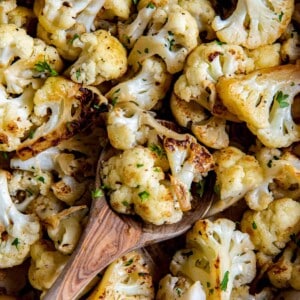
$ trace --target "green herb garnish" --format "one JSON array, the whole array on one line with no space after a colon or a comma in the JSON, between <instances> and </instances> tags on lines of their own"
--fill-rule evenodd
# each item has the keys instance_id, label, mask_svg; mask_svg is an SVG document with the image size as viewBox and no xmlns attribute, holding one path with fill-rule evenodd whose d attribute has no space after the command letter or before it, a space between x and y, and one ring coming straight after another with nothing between
<instances>
[{"instance_id":1,"label":"green herb garnish","mask_svg":"<svg viewBox=\"0 0 300 300\"><path fill-rule=\"evenodd\" d=\"M220 286L220 287L222 291L226 291L229 279L229 271L226 271L223 278L221 283Z\"/></svg>"},{"instance_id":2,"label":"green herb garnish","mask_svg":"<svg viewBox=\"0 0 300 300\"><path fill-rule=\"evenodd\" d=\"M138 193L139 198L143 201L148 199L150 195L149 192L145 191L141 191L143 192Z\"/></svg>"},{"instance_id":3,"label":"green herb garnish","mask_svg":"<svg viewBox=\"0 0 300 300\"><path fill-rule=\"evenodd\" d=\"M53 76L57 76L58 74L58 72L56 70L52 69L50 65L46 62L46 60L42 61L40 61L35 64L35 70L41 73L48 74L46 75Z\"/></svg>"},{"instance_id":4,"label":"green herb garnish","mask_svg":"<svg viewBox=\"0 0 300 300\"><path fill-rule=\"evenodd\" d=\"M284 108L289 106L289 103L285 101L289 96L288 94L284 94L282 91L278 91L275 95L275 101L277 101L279 105L280 108Z\"/></svg>"},{"instance_id":5,"label":"green herb garnish","mask_svg":"<svg viewBox=\"0 0 300 300\"><path fill-rule=\"evenodd\" d=\"M18 250L18 246L20 243L18 238L15 238L12 243L12 245L16 247Z\"/></svg>"},{"instance_id":6,"label":"green herb garnish","mask_svg":"<svg viewBox=\"0 0 300 300\"><path fill-rule=\"evenodd\" d=\"M98 198L103 196L103 193L101 189L96 189L92 191L91 194L93 199Z\"/></svg>"}]
</instances>

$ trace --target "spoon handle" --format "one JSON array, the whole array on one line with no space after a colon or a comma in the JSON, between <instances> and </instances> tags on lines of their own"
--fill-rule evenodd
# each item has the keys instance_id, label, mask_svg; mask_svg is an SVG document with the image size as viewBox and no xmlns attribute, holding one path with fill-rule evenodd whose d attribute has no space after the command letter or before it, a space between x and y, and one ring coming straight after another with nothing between
<instances>
[{"instance_id":1,"label":"spoon handle","mask_svg":"<svg viewBox=\"0 0 300 300\"><path fill-rule=\"evenodd\" d=\"M111 262L135 247L138 243L141 234L141 230L128 225L117 215L110 209L105 200L100 198L94 202L89 222L83 234L79 244L62 272L53 285L49 290L43 300L73 300L77 298L85 287L90 283L93 278Z\"/></svg>"}]
</instances>

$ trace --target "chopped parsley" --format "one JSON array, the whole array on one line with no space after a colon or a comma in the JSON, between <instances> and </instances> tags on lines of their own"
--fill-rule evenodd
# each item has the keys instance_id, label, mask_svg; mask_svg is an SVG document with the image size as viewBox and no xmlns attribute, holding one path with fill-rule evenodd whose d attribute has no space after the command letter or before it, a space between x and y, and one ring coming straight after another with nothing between
<instances>
[{"instance_id":1,"label":"chopped parsley","mask_svg":"<svg viewBox=\"0 0 300 300\"><path fill-rule=\"evenodd\" d=\"M284 94L282 91L278 91L275 95L274 97L275 101L277 101L279 105L280 108L284 108L289 106L289 103L285 101L289 96L288 94Z\"/></svg>"},{"instance_id":2,"label":"chopped parsley","mask_svg":"<svg viewBox=\"0 0 300 300\"><path fill-rule=\"evenodd\" d=\"M278 16L279 23L280 22L282 21L282 16L283 18L284 12L283 14L282 10Z\"/></svg>"},{"instance_id":3,"label":"chopped parsley","mask_svg":"<svg viewBox=\"0 0 300 300\"><path fill-rule=\"evenodd\" d=\"M36 130L30 130L28 134L28 138L31 139L33 138L35 131Z\"/></svg>"},{"instance_id":4,"label":"chopped parsley","mask_svg":"<svg viewBox=\"0 0 300 300\"><path fill-rule=\"evenodd\" d=\"M150 1L146 7L147 8L155 9L155 7L156 7L154 3L151 2Z\"/></svg>"},{"instance_id":5,"label":"chopped parsley","mask_svg":"<svg viewBox=\"0 0 300 300\"><path fill-rule=\"evenodd\" d=\"M76 70L75 74L76 80L80 80L79 79L81 76L81 69L80 68Z\"/></svg>"},{"instance_id":6,"label":"chopped parsley","mask_svg":"<svg viewBox=\"0 0 300 300\"><path fill-rule=\"evenodd\" d=\"M127 202L129 201L124 201L126 200L122 201L122 204L126 207L130 207L129 203Z\"/></svg>"},{"instance_id":7,"label":"chopped parsley","mask_svg":"<svg viewBox=\"0 0 300 300\"><path fill-rule=\"evenodd\" d=\"M129 266L133 263L133 259L130 259L124 263L125 266Z\"/></svg>"},{"instance_id":8,"label":"chopped parsley","mask_svg":"<svg viewBox=\"0 0 300 300\"><path fill-rule=\"evenodd\" d=\"M165 153L164 149L158 145L156 144L151 144L149 147L149 149L153 152L154 152L160 157L162 157Z\"/></svg>"},{"instance_id":9,"label":"chopped parsley","mask_svg":"<svg viewBox=\"0 0 300 300\"><path fill-rule=\"evenodd\" d=\"M38 179L37 180L43 183L45 183L45 181L44 177L40 176L36 178Z\"/></svg>"},{"instance_id":10,"label":"chopped parsley","mask_svg":"<svg viewBox=\"0 0 300 300\"><path fill-rule=\"evenodd\" d=\"M226 271L223 278L221 283L220 286L220 287L222 291L226 291L229 279L229 271Z\"/></svg>"},{"instance_id":11,"label":"chopped parsley","mask_svg":"<svg viewBox=\"0 0 300 300\"><path fill-rule=\"evenodd\" d=\"M139 198L143 201L148 199L150 195L149 192L145 191L141 191L143 192L138 193Z\"/></svg>"},{"instance_id":12,"label":"chopped parsley","mask_svg":"<svg viewBox=\"0 0 300 300\"><path fill-rule=\"evenodd\" d=\"M217 45L222 45L227 43L223 42L222 42L218 40L216 40Z\"/></svg>"},{"instance_id":13,"label":"chopped parsley","mask_svg":"<svg viewBox=\"0 0 300 300\"><path fill-rule=\"evenodd\" d=\"M73 44L74 40L78 39L80 37L76 32L71 39L69 41L70 44Z\"/></svg>"},{"instance_id":14,"label":"chopped parsley","mask_svg":"<svg viewBox=\"0 0 300 300\"><path fill-rule=\"evenodd\" d=\"M20 243L18 238L15 238L12 243L12 245L16 247L17 250Z\"/></svg>"},{"instance_id":15,"label":"chopped parsley","mask_svg":"<svg viewBox=\"0 0 300 300\"><path fill-rule=\"evenodd\" d=\"M91 194L93 199L98 198L103 196L103 193L101 189L96 189L92 191Z\"/></svg>"},{"instance_id":16,"label":"chopped parsley","mask_svg":"<svg viewBox=\"0 0 300 300\"><path fill-rule=\"evenodd\" d=\"M51 67L45 59L44 61L40 61L35 64L35 70L41 73L45 74L49 76L57 76L58 74L59 73L55 70L51 68Z\"/></svg>"},{"instance_id":17,"label":"chopped parsley","mask_svg":"<svg viewBox=\"0 0 300 300\"><path fill-rule=\"evenodd\" d=\"M257 225L255 221L253 221L252 223L252 227L255 231L257 229Z\"/></svg>"},{"instance_id":18,"label":"chopped parsley","mask_svg":"<svg viewBox=\"0 0 300 300\"><path fill-rule=\"evenodd\" d=\"M144 166L144 164L137 163L136 166L138 168L140 168Z\"/></svg>"},{"instance_id":19,"label":"chopped parsley","mask_svg":"<svg viewBox=\"0 0 300 300\"><path fill-rule=\"evenodd\" d=\"M175 44L175 39L173 37L174 34L172 33L174 32L168 31L169 37L167 38L168 44L168 46L167 44L169 50L172 51Z\"/></svg>"},{"instance_id":20,"label":"chopped parsley","mask_svg":"<svg viewBox=\"0 0 300 300\"><path fill-rule=\"evenodd\" d=\"M118 99L119 96L117 95L120 91L120 88L118 89L117 90L113 92L111 102L112 100L112 104L113 106L117 103Z\"/></svg>"},{"instance_id":21,"label":"chopped parsley","mask_svg":"<svg viewBox=\"0 0 300 300\"><path fill-rule=\"evenodd\" d=\"M181 297L182 293L182 289L178 287L176 287L175 290L178 296Z\"/></svg>"}]
</instances>

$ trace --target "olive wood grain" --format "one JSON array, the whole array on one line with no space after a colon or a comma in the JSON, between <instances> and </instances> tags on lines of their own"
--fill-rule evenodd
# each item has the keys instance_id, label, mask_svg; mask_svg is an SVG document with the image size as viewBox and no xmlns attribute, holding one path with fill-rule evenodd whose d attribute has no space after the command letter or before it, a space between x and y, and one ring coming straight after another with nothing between
<instances>
[{"instance_id":1,"label":"olive wood grain","mask_svg":"<svg viewBox=\"0 0 300 300\"><path fill-rule=\"evenodd\" d=\"M198 204L190 211L185 213L183 218L179 223L167 225L157 226L148 224L138 221L132 217L122 216L115 213L109 206L104 196L102 196L93 200L88 223L81 237L79 244L62 272L51 288L44 297L44 300L70 300L77 299L80 294L93 278L111 262L129 251L178 236L187 231L193 224L197 220L205 216L210 208L213 197L213 189L209 188L203 197L194 202ZM96 184L96 188L101 187L99 175L97 174ZM101 166L101 161L98 165L98 174Z\"/></svg>"}]
</instances>

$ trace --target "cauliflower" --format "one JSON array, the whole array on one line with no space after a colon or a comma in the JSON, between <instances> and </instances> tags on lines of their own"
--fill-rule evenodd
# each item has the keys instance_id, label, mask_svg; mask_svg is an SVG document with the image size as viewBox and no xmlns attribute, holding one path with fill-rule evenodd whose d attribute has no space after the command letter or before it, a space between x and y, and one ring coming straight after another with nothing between
<instances>
[{"instance_id":1,"label":"cauliflower","mask_svg":"<svg viewBox=\"0 0 300 300\"><path fill-rule=\"evenodd\" d=\"M0 140L0 151L12 151L16 150L32 126L33 125L30 120L30 116L33 110L33 100L35 91L30 86L26 88L22 94L16 97L13 97L7 94L4 87L0 84Z\"/></svg>"},{"instance_id":2,"label":"cauliflower","mask_svg":"<svg viewBox=\"0 0 300 300\"><path fill-rule=\"evenodd\" d=\"M78 242L82 232L82 225L81 223L83 218L87 212L87 207L84 205L80 206L73 206L69 208L47 217L43 219L47 230L48 235L53 242L57 250L64 254L71 254L75 248Z\"/></svg>"},{"instance_id":3,"label":"cauliflower","mask_svg":"<svg viewBox=\"0 0 300 300\"><path fill-rule=\"evenodd\" d=\"M140 64L147 58L156 55L160 56L165 62L169 73L173 74L182 70L184 62L188 54L197 46L199 33L196 21L188 11L175 4L170 4L170 5L157 8L152 17L151 21L151 25L146 34L147 35L140 36L134 45L128 57L128 63L136 70L138 69Z\"/></svg>"},{"instance_id":4,"label":"cauliflower","mask_svg":"<svg viewBox=\"0 0 300 300\"><path fill-rule=\"evenodd\" d=\"M300 263L299 234L297 237L295 234L291 236L292 241L288 243L282 254L278 260L269 267L267 271L268 277L270 281L275 287L280 288L285 288L292 287L293 289L300 290Z\"/></svg>"},{"instance_id":5,"label":"cauliflower","mask_svg":"<svg viewBox=\"0 0 300 300\"><path fill-rule=\"evenodd\" d=\"M126 72L127 66L127 61L126 50L120 42L107 31L103 30L94 31L96 32L83 34L75 41L82 49L79 57L69 68L66 72L74 82L82 83L92 85L97 85L103 82L121 77Z\"/></svg>"},{"instance_id":6,"label":"cauliflower","mask_svg":"<svg viewBox=\"0 0 300 300\"><path fill-rule=\"evenodd\" d=\"M178 98L173 92L170 101L170 106L172 113L176 120L179 125L185 127L189 128L197 139L206 146L216 149L220 149L228 146L229 142L229 138L226 129L226 120L215 116L209 116L206 110L200 104L193 100L191 100L188 102Z\"/></svg>"},{"instance_id":7,"label":"cauliflower","mask_svg":"<svg viewBox=\"0 0 300 300\"><path fill-rule=\"evenodd\" d=\"M36 21L36 17L33 12L32 9L25 7L21 6L17 6L17 7L7 13L7 23L10 24L15 24L17 27L25 29L28 32L32 32L32 26Z\"/></svg>"},{"instance_id":8,"label":"cauliflower","mask_svg":"<svg viewBox=\"0 0 300 300\"><path fill-rule=\"evenodd\" d=\"M293 199L298 199L300 196L300 192L299 188L300 184L300 160L289 151L282 151L278 149L263 147L255 150L255 155L263 172L263 180L257 187L250 191L245 195L245 199L248 205L251 209L258 210L266 209L268 207L269 203L276 199L284 197L289 197Z\"/></svg>"},{"instance_id":9,"label":"cauliflower","mask_svg":"<svg viewBox=\"0 0 300 300\"><path fill-rule=\"evenodd\" d=\"M109 299L125 299L132 300L136 299L145 300L149 300L154 299L154 289L149 268L141 254L137 251L132 251L119 258L109 265L104 274L99 284L93 292L86 300Z\"/></svg>"},{"instance_id":10,"label":"cauliflower","mask_svg":"<svg viewBox=\"0 0 300 300\"><path fill-rule=\"evenodd\" d=\"M63 269L66 264L68 260L69 256L64 255L57 251L49 241L45 240L40 240L32 245L30 251L31 256L30 265L28 273L29 283L36 289L42 291L41 298L53 284Z\"/></svg>"},{"instance_id":11,"label":"cauliflower","mask_svg":"<svg viewBox=\"0 0 300 300\"><path fill-rule=\"evenodd\" d=\"M150 149L141 146L137 146L132 149L126 150L121 154L112 157L103 164L101 175L104 186L109 187L109 192L110 202L113 209L120 213L135 213L142 217L145 221L159 225L166 223L174 223L179 221L183 215L178 202L173 195L171 189L167 183L164 183L165 175L161 168L155 164L155 157Z\"/></svg>"},{"instance_id":12,"label":"cauliflower","mask_svg":"<svg viewBox=\"0 0 300 300\"><path fill-rule=\"evenodd\" d=\"M35 93L33 101L34 103L34 116L40 119L41 124L37 124L36 129L35 127L29 128L32 130L30 135L17 147L17 155L24 160L29 158L46 149L56 145L61 141L69 138L75 135L79 130L84 128L90 123L90 119L97 111L96 107L101 104L100 101L103 97L98 90L91 87L83 87L79 84L73 82L63 77L51 77L47 78L44 85Z\"/></svg>"},{"instance_id":13,"label":"cauliflower","mask_svg":"<svg viewBox=\"0 0 300 300\"><path fill-rule=\"evenodd\" d=\"M61 71L63 67L63 63L55 48L51 46L46 45L46 43L39 39L34 39L33 50L31 56L26 58L20 59L8 66L3 73L4 79L4 83L7 88L7 92L15 94L20 94L24 92L24 88L31 84L34 89L40 88L44 82L47 76L56 76Z\"/></svg>"},{"instance_id":14,"label":"cauliflower","mask_svg":"<svg viewBox=\"0 0 300 300\"><path fill-rule=\"evenodd\" d=\"M247 54L243 48L239 46L223 44L216 41L213 42L201 44L190 54L187 60L183 74L179 78L176 82L174 88L174 92L179 98L188 102L194 100L215 115L232 120L236 120L236 117L231 116L225 108L222 108L221 104L217 101L216 89L215 84L221 76L226 76L248 73L255 68L253 60L247 56Z\"/></svg>"},{"instance_id":15,"label":"cauliflower","mask_svg":"<svg viewBox=\"0 0 300 300\"><path fill-rule=\"evenodd\" d=\"M120 19L125 20L129 18L131 12L132 4L133 4L131 0L112 0L108 1L104 1L103 7L99 12L97 16L97 18L106 19L114 19L112 18L117 17Z\"/></svg>"},{"instance_id":16,"label":"cauliflower","mask_svg":"<svg viewBox=\"0 0 300 300\"><path fill-rule=\"evenodd\" d=\"M276 41L285 30L291 20L294 7L294 1L292 0L281 1L281 0L272 1L271 5L267 2L260 0L256 1L246 0L238 0L237 5L231 16L226 19L222 20L220 16L216 16L212 23L212 27L216 32L217 37L223 42L231 44L241 45L249 49L253 49L263 45L271 44Z\"/></svg>"},{"instance_id":17,"label":"cauliflower","mask_svg":"<svg viewBox=\"0 0 300 300\"><path fill-rule=\"evenodd\" d=\"M206 296L202 286L199 281L193 282L187 278L183 277L184 276L175 277L168 274L160 280L158 290L156 296L156 300L167 300L171 299L176 300L206 300Z\"/></svg>"},{"instance_id":18,"label":"cauliflower","mask_svg":"<svg viewBox=\"0 0 300 300\"><path fill-rule=\"evenodd\" d=\"M17 6L16 0L8 0L4 1L1 1L0 6L0 24L7 24L8 22L8 13L14 10Z\"/></svg>"},{"instance_id":19,"label":"cauliflower","mask_svg":"<svg viewBox=\"0 0 300 300\"><path fill-rule=\"evenodd\" d=\"M9 65L16 59L19 58L23 59L27 59L31 56L33 51L34 39L28 35L24 29L20 28L13 24L0 24L0 76L1 78L2 68L5 69Z\"/></svg>"},{"instance_id":20,"label":"cauliflower","mask_svg":"<svg viewBox=\"0 0 300 300\"><path fill-rule=\"evenodd\" d=\"M138 74L131 78L123 81L112 88L105 96L114 104L117 102L131 101L137 103L142 109L149 110L153 108L158 102L160 100L164 98L170 86L171 82L171 76L166 70L164 63L160 59L154 58L149 58L143 61L141 69Z\"/></svg>"},{"instance_id":21,"label":"cauliflower","mask_svg":"<svg viewBox=\"0 0 300 300\"><path fill-rule=\"evenodd\" d=\"M37 241L40 237L40 225L33 215L27 215L19 212L13 203L8 190L8 181L10 177L9 173L3 170L0 170L0 184L1 188L0 197L0 229L1 233L0 254L0 268L7 268L21 264L28 257L31 245Z\"/></svg>"},{"instance_id":22,"label":"cauliflower","mask_svg":"<svg viewBox=\"0 0 300 300\"><path fill-rule=\"evenodd\" d=\"M281 49L280 54L284 62L295 63L299 58L300 60L300 36L296 29L294 28L292 24L290 24L287 29L286 31L281 38L283 40Z\"/></svg>"},{"instance_id":23,"label":"cauliflower","mask_svg":"<svg viewBox=\"0 0 300 300\"><path fill-rule=\"evenodd\" d=\"M119 39L122 43L122 44L131 49L139 37L142 36L147 27L151 20L156 10L156 5L152 4L154 5L149 5L145 6L140 9L139 10L137 15L132 22L128 24L119 22L118 25L118 35Z\"/></svg>"},{"instance_id":24,"label":"cauliflower","mask_svg":"<svg viewBox=\"0 0 300 300\"><path fill-rule=\"evenodd\" d=\"M233 289L242 287L250 282L254 279L256 271L256 260L254 252L254 247L248 235L235 229L235 223L227 219L222 218L214 221L213 222L207 219L197 221L191 230L187 233L186 240L186 249L180 250L174 255L170 265L170 270L174 276L183 276L194 282L200 281L206 295L206 299L232 299L231 294Z\"/></svg>"},{"instance_id":25,"label":"cauliflower","mask_svg":"<svg viewBox=\"0 0 300 300\"><path fill-rule=\"evenodd\" d=\"M232 146L216 151L213 155L215 162L215 171L217 176L216 183L216 187L219 192L220 199L214 203L209 212L210 216L225 209L244 197L248 192L258 187L262 184L264 178L263 170L259 163L254 156L245 154L237 148Z\"/></svg>"},{"instance_id":26,"label":"cauliflower","mask_svg":"<svg viewBox=\"0 0 300 300\"><path fill-rule=\"evenodd\" d=\"M178 4L185 9L190 12L197 22L198 27L201 40L205 41L209 40L213 40L215 37L215 32L212 28L212 22L215 17L216 14L213 7L211 2L207 0L178 0Z\"/></svg>"},{"instance_id":27,"label":"cauliflower","mask_svg":"<svg viewBox=\"0 0 300 300\"><path fill-rule=\"evenodd\" d=\"M193 182L200 182L214 166L214 162L211 155L206 148L197 143L192 137L188 137L184 140L176 140L175 138L164 138L163 144L169 163L172 175L170 177L171 185L178 186L175 190L175 194L179 200L180 208L184 211L191 210L191 201L192 197L190 191Z\"/></svg>"},{"instance_id":28,"label":"cauliflower","mask_svg":"<svg viewBox=\"0 0 300 300\"><path fill-rule=\"evenodd\" d=\"M265 210L259 211L248 210L244 214L241 221L241 230L249 234L252 241L256 249L266 255L273 256L279 254L289 240L291 235L299 233L300 227L300 203L289 198L283 198L272 201Z\"/></svg>"},{"instance_id":29,"label":"cauliflower","mask_svg":"<svg viewBox=\"0 0 300 300\"><path fill-rule=\"evenodd\" d=\"M71 0L67 2L65 1L44 0L34 1L34 11L37 17L40 24L44 27L47 32L53 33L58 30L65 30L69 29L75 25L79 24L85 27L88 32L93 29L93 23L96 16L98 12L102 7L104 3L104 0L96 1L98 0L85 0L83 1Z\"/></svg>"},{"instance_id":30,"label":"cauliflower","mask_svg":"<svg viewBox=\"0 0 300 300\"><path fill-rule=\"evenodd\" d=\"M233 78L228 78L224 77L220 78L216 86L218 94L224 104L232 113L237 115L241 120L246 122L249 128L265 146L276 148L286 147L295 142L300 140L300 126L293 121L292 110L294 99L300 90L300 71L299 64L293 65L285 65L258 70L246 75L240 75Z\"/></svg>"}]
</instances>

